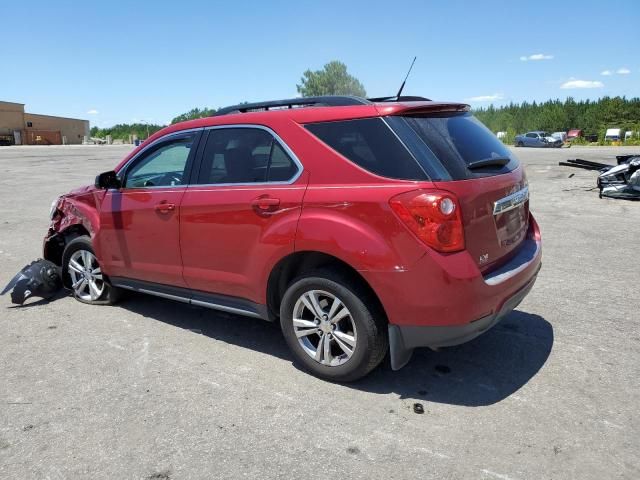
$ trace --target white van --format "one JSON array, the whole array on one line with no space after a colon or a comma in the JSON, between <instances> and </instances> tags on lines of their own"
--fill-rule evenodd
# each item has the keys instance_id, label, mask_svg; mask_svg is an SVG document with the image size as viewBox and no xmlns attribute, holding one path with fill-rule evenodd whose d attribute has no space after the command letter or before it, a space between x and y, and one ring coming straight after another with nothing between
<instances>
[{"instance_id":1,"label":"white van","mask_svg":"<svg viewBox=\"0 0 640 480\"><path fill-rule=\"evenodd\" d=\"M609 128L611 129L607 129L605 136L605 141L620 141L622 138L622 132L620 128Z\"/></svg>"}]
</instances>

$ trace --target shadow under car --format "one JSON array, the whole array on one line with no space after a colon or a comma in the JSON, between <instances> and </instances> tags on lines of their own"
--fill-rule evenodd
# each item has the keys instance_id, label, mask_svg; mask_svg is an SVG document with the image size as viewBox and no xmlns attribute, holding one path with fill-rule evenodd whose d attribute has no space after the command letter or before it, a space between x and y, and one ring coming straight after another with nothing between
<instances>
[{"instance_id":1,"label":"shadow under car","mask_svg":"<svg viewBox=\"0 0 640 480\"><path fill-rule=\"evenodd\" d=\"M515 310L494 327L468 343L435 352L425 348L416 350L410 362L399 371L392 371L388 358L366 377L356 382L344 384L345 387L381 394L395 393L401 398L419 399L423 401L465 406L485 406L500 402L524 386L544 365L552 349L554 338L553 328L549 322L537 315ZM298 368L285 342L278 325L265 321L207 309L150 296L128 292L126 299L113 308L122 308L140 315L232 344L271 355L291 362Z\"/></svg>"}]
</instances>

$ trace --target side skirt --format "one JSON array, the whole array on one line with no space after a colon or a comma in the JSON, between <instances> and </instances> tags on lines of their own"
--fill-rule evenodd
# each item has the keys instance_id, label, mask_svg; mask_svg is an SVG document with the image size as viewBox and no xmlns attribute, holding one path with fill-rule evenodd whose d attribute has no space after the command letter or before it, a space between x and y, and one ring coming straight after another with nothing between
<instances>
[{"instance_id":1,"label":"side skirt","mask_svg":"<svg viewBox=\"0 0 640 480\"><path fill-rule=\"evenodd\" d=\"M242 298L192 290L185 288L171 286L138 280L121 277L111 277L110 282L113 286L136 292L157 296L163 298L226 312L265 320L269 321L266 305L258 304Z\"/></svg>"}]
</instances>

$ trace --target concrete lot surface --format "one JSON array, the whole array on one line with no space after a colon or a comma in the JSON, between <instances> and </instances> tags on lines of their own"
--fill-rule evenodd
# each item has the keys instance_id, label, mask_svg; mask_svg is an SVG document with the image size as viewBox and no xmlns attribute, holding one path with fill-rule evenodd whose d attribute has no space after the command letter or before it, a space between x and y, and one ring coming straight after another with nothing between
<instances>
[{"instance_id":1,"label":"concrete lot surface","mask_svg":"<svg viewBox=\"0 0 640 480\"><path fill-rule=\"evenodd\" d=\"M471 343L439 352L417 351L408 367L394 373L385 365L357 384L341 385L321 381L296 368L278 329L268 323L137 295L114 307L86 306L65 295L52 301L14 309L8 297L0 297L0 479L362 478L367 479L640 479L640 349L637 248L640 237L640 203L599 199L594 188L596 173L557 166L558 161L574 157L615 162L614 154L631 153L640 149L575 147L561 150L517 149L530 180L531 208L541 226L544 243L543 267L534 290L509 318ZM97 173L110 169L127 153L129 147L0 147L0 288L27 262L39 257L51 200L74 187L92 182ZM415 401L424 404L425 414L413 413Z\"/></svg>"}]
</instances>

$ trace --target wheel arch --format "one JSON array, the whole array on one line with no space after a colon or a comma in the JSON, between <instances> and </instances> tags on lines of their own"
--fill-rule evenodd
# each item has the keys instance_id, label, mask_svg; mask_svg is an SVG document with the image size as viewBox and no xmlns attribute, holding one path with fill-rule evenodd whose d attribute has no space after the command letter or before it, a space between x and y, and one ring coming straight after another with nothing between
<instances>
[{"instance_id":1,"label":"wheel arch","mask_svg":"<svg viewBox=\"0 0 640 480\"><path fill-rule=\"evenodd\" d=\"M332 255L317 251L298 251L290 254L283 258L273 267L268 278L266 296L269 319L275 322L279 317L280 303L286 289L295 278L307 272L311 272L323 269L330 269L340 273L359 287L375 302L374 306L385 318L385 322L387 322L385 310L378 296L372 287L358 271L346 262Z\"/></svg>"},{"instance_id":2,"label":"wheel arch","mask_svg":"<svg viewBox=\"0 0 640 480\"><path fill-rule=\"evenodd\" d=\"M70 226L59 232L55 232L48 236L44 244L43 255L45 259L50 261L61 267L62 265L62 259L64 251L67 245L74 239L81 236L87 236L91 237L90 233L82 223L78 223Z\"/></svg>"}]
</instances>

